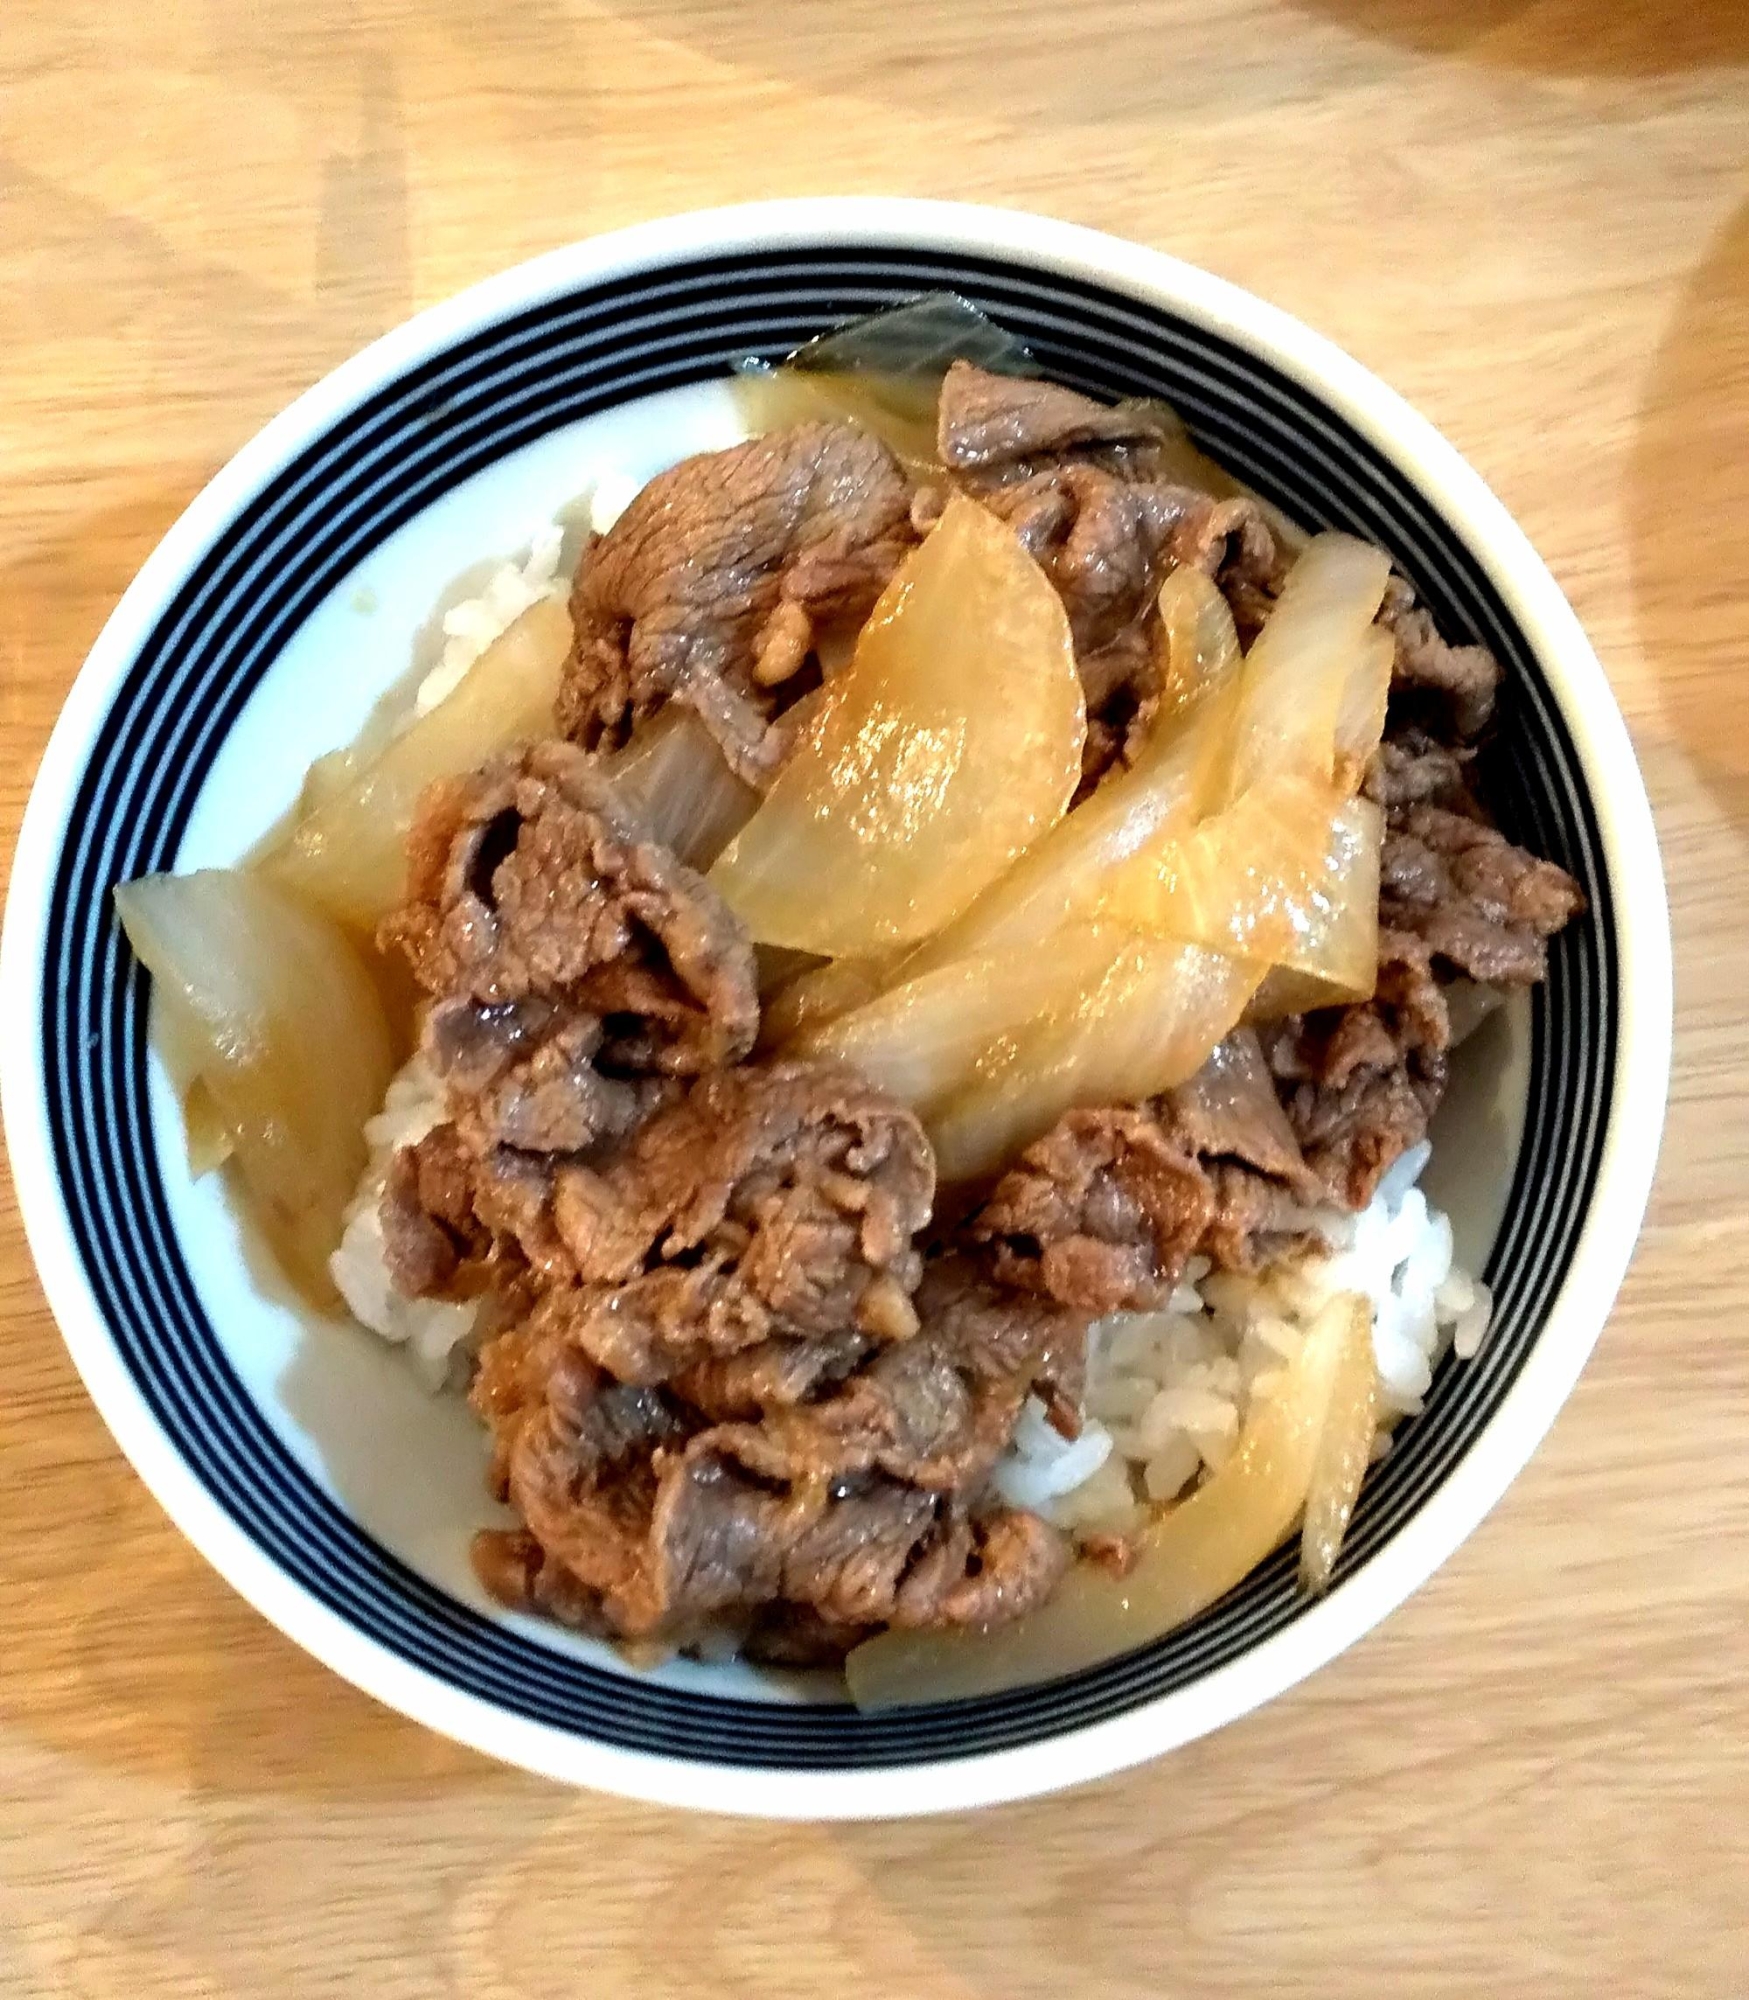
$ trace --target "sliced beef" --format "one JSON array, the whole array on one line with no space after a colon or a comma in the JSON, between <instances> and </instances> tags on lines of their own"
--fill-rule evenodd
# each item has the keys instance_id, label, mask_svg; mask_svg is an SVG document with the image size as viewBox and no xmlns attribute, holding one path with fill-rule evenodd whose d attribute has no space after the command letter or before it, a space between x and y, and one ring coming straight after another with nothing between
<instances>
[{"instance_id":1,"label":"sliced beef","mask_svg":"<svg viewBox=\"0 0 1749 2000\"><path fill-rule=\"evenodd\" d=\"M938 451L943 464L956 471L984 471L1100 445L1144 445L1168 435L1164 414L1141 403L1111 406L1049 381L994 374L961 359L950 365L941 387L937 420Z\"/></svg>"},{"instance_id":2,"label":"sliced beef","mask_svg":"<svg viewBox=\"0 0 1749 2000\"><path fill-rule=\"evenodd\" d=\"M1151 718L1160 680L1149 620L1160 584L1172 566L1189 563L1215 578L1232 603L1243 637L1254 636L1283 582L1287 565L1271 528L1253 500L1212 496L1167 475L1162 444L1173 435L1170 417L1145 403L1108 406L1057 385L993 375L957 362L944 382L937 424L942 461L974 495L1006 521L1053 581L1068 613L1089 709L1084 772L1089 786L1136 745Z\"/></svg>"},{"instance_id":3,"label":"sliced beef","mask_svg":"<svg viewBox=\"0 0 1749 2000\"><path fill-rule=\"evenodd\" d=\"M746 1054L758 1027L752 951L742 927L703 879L643 836L639 822L619 805L595 763L571 746L553 741L495 760L468 777L428 791L410 839L409 901L382 925L383 941L403 951L421 987L439 1001L464 1001L485 1012L434 1031L432 1054L472 1090L510 1064L526 1064L581 1014L599 1025L599 1039L585 1059L608 1077L648 1074L694 1075Z\"/></svg>"},{"instance_id":4,"label":"sliced beef","mask_svg":"<svg viewBox=\"0 0 1749 2000\"><path fill-rule=\"evenodd\" d=\"M1475 753L1466 746L1443 744L1424 729L1412 725L1391 729L1380 743L1368 767L1362 787L1365 795L1389 814L1398 814L1415 805L1432 805L1473 818L1483 817L1470 785Z\"/></svg>"},{"instance_id":5,"label":"sliced beef","mask_svg":"<svg viewBox=\"0 0 1749 2000\"><path fill-rule=\"evenodd\" d=\"M929 1216L934 1190L933 1157L915 1116L846 1071L817 1062L746 1065L705 1078L602 1166L568 1160L555 1175L554 1220L579 1282L550 1306L571 1316L578 1342L623 1381L659 1381L692 1366L789 1336L828 1337L852 1327L876 1342L903 1339L917 1330L911 1299L922 1269L913 1238Z\"/></svg>"},{"instance_id":6,"label":"sliced beef","mask_svg":"<svg viewBox=\"0 0 1749 2000\"><path fill-rule=\"evenodd\" d=\"M1314 1012L1267 1028L1268 1055L1290 1124L1324 1200L1355 1210L1369 1204L1383 1174L1404 1151L1421 1141L1445 1088L1451 1031L1444 993L1427 947L1413 934L1384 930L1380 938L1380 969L1375 996L1366 1003Z\"/></svg>"},{"instance_id":7,"label":"sliced beef","mask_svg":"<svg viewBox=\"0 0 1749 2000\"><path fill-rule=\"evenodd\" d=\"M1501 666L1488 649L1478 645L1455 646L1441 637L1429 612L1418 603L1414 590L1402 577L1391 577L1378 622L1392 632L1395 644L1392 684L1393 709L1419 712L1442 736L1452 734L1465 743L1480 735L1491 719L1501 679Z\"/></svg>"},{"instance_id":8,"label":"sliced beef","mask_svg":"<svg viewBox=\"0 0 1749 2000\"><path fill-rule=\"evenodd\" d=\"M1511 844L1495 827L1434 805L1415 804L1393 817L1382 852L1380 922L1419 937L1436 957L1475 980L1493 985L1529 985L1546 976L1548 940L1583 907L1583 896L1567 872Z\"/></svg>"},{"instance_id":9,"label":"sliced beef","mask_svg":"<svg viewBox=\"0 0 1749 2000\"><path fill-rule=\"evenodd\" d=\"M962 1260L935 1265L918 1297L922 1328L912 1339L854 1350L830 1334L802 1344L824 1350L829 1366L808 1380L791 1367L772 1372L774 1342L734 1358L763 1361L756 1377L682 1376L663 1386L623 1382L603 1368L551 1291L525 1321L486 1347L472 1398L493 1431L497 1485L520 1513L535 1546L515 1537L486 1537L476 1548L476 1570L499 1597L621 1638L684 1640L706 1621L787 1604L848 1633L887 1623L987 1622L1027 1610L1052 1589L1068 1557L1062 1539L1038 1521L984 1509L980 1494L1028 1393L1078 1407L1087 1317L1038 1299L1006 1297ZM739 1420L711 1423L683 1389L713 1383L747 1411Z\"/></svg>"},{"instance_id":10,"label":"sliced beef","mask_svg":"<svg viewBox=\"0 0 1749 2000\"><path fill-rule=\"evenodd\" d=\"M1227 1267L1250 1268L1305 1229L1303 1207L1322 1198L1321 1181L1306 1161L1273 1085L1271 1070L1254 1033L1241 1029L1218 1046L1196 1078L1146 1104L1069 1113L1007 1173L965 1231L970 1241L989 1245L1001 1281L1097 1313L1155 1308L1167 1299L1189 1255L1199 1250Z\"/></svg>"},{"instance_id":11,"label":"sliced beef","mask_svg":"<svg viewBox=\"0 0 1749 2000\"><path fill-rule=\"evenodd\" d=\"M814 1400L850 1375L877 1346L871 1338L851 1327L818 1338L780 1337L734 1354L710 1356L677 1373L670 1385L676 1394L716 1422L753 1419L764 1413Z\"/></svg>"},{"instance_id":12,"label":"sliced beef","mask_svg":"<svg viewBox=\"0 0 1749 2000\"><path fill-rule=\"evenodd\" d=\"M575 636L558 703L559 728L588 750L616 747L669 700L679 701L699 714L737 775L758 786L769 781L782 751L771 723L806 682L799 672L819 634L861 623L912 541L909 482L886 446L856 426L819 423L781 430L720 452L694 456L650 481L581 562L570 600Z\"/></svg>"},{"instance_id":13,"label":"sliced beef","mask_svg":"<svg viewBox=\"0 0 1749 2000\"><path fill-rule=\"evenodd\" d=\"M1132 482L1094 466L1071 462L981 495L986 505L1009 524L1024 547L1042 565L1064 602L1079 657L1095 655L1141 618L1165 570L1174 537L1197 506L1197 497L1182 487Z\"/></svg>"},{"instance_id":14,"label":"sliced beef","mask_svg":"<svg viewBox=\"0 0 1749 2000\"><path fill-rule=\"evenodd\" d=\"M1192 1079L1156 1100L1155 1111L1162 1124L1187 1152L1205 1164L1224 1161L1280 1184L1289 1195L1310 1201L1316 1194L1297 1142L1274 1090L1270 1069L1254 1030L1242 1027L1223 1039Z\"/></svg>"},{"instance_id":15,"label":"sliced beef","mask_svg":"<svg viewBox=\"0 0 1749 2000\"><path fill-rule=\"evenodd\" d=\"M788 1486L838 1482L878 1474L935 1491L975 1495L1008 1442L1019 1410L1029 1393L1040 1393L1071 1429L1077 1425L1088 1315L1041 1298L1010 1295L995 1287L968 1261L950 1258L932 1263L917 1302L923 1326L915 1338L882 1349L832 1391L807 1402L765 1407L758 1420L718 1427L717 1446L758 1478Z\"/></svg>"},{"instance_id":16,"label":"sliced beef","mask_svg":"<svg viewBox=\"0 0 1749 2000\"><path fill-rule=\"evenodd\" d=\"M1005 1174L966 1233L971 1241L991 1245L997 1275L1005 1282L1095 1314L1160 1305L1212 1218L1212 1199L1206 1175L1149 1110L1137 1106L1070 1111Z\"/></svg>"},{"instance_id":17,"label":"sliced beef","mask_svg":"<svg viewBox=\"0 0 1749 2000\"><path fill-rule=\"evenodd\" d=\"M880 1476L787 1485L748 1465L732 1430L705 1430L686 1442L656 1392L614 1386L578 1422L547 1406L520 1419L507 1455L508 1491L540 1553L518 1538L494 1537L476 1546L476 1571L497 1594L622 1638L684 1640L722 1616L785 1603L813 1613L828 1625L863 1630L886 1623L982 1622L1019 1615L1049 1594L1067 1562L1067 1548L1053 1530L1006 1512L972 1516L942 1493Z\"/></svg>"},{"instance_id":18,"label":"sliced beef","mask_svg":"<svg viewBox=\"0 0 1749 2000\"><path fill-rule=\"evenodd\" d=\"M474 1209L472 1157L451 1123L439 1124L417 1142L398 1151L391 1162L379 1209L388 1271L395 1288L408 1298L456 1297L479 1287L492 1246L491 1236Z\"/></svg>"},{"instance_id":19,"label":"sliced beef","mask_svg":"<svg viewBox=\"0 0 1749 2000\"><path fill-rule=\"evenodd\" d=\"M519 1153L568 1153L629 1134L670 1091L672 1078L696 1075L747 1053L757 1032L758 1007L751 945L736 919L704 880L649 840L617 804L592 762L568 744L547 743L496 760L471 777L434 787L423 802L410 845L409 901L382 925L383 942L401 949L430 1000L424 1028L424 1049L475 1152L502 1146Z\"/></svg>"}]
</instances>

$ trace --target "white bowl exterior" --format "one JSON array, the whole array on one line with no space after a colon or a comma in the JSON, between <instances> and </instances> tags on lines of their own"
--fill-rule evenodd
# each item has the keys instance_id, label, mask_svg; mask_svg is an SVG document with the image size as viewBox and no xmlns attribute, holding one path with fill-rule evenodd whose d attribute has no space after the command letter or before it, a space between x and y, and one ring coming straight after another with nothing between
<instances>
[{"instance_id":1,"label":"white bowl exterior","mask_svg":"<svg viewBox=\"0 0 1749 2000\"><path fill-rule=\"evenodd\" d=\"M1363 1635L1440 1565L1498 1499L1544 1435L1591 1353L1627 1267L1651 1185L1668 1079L1672 1005L1669 924L1655 826L1625 727L1598 661L1564 596L1511 516L1454 448L1372 373L1284 312L1173 258L1079 226L973 205L880 197L755 203L647 223L561 249L487 280L392 331L311 388L245 446L192 502L124 594L77 678L46 750L17 843L0 952L0 1015L17 1053L0 1078L0 1104L24 1223L45 1291L82 1379L117 1441L172 1519L214 1567L285 1634L377 1699L461 1742L537 1773L659 1803L786 1819L878 1818L951 1810L1037 1795L1132 1766L1221 1726L1280 1693ZM1425 1504L1357 1574L1271 1639L1194 1683L1121 1716L1035 1744L961 1760L857 1771L756 1770L628 1752L510 1714L400 1659L295 1585L219 1508L157 1424L119 1359L75 1252L60 1201L43 1094L40 991L48 892L77 784L115 684L199 557L257 490L335 420L397 376L477 330L594 280L647 271L685 256L840 241L993 256L1098 282L1171 310L1262 355L1317 394L1410 475L1471 547L1537 653L1585 768L1616 906L1621 1024L1605 1146L1573 1263L1519 1375L1484 1430Z\"/></svg>"}]
</instances>

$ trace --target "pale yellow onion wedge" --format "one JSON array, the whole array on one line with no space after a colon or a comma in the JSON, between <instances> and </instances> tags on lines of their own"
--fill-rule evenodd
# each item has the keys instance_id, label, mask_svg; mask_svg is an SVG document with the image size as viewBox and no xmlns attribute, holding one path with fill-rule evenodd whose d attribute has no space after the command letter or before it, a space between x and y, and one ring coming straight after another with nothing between
<instances>
[{"instance_id":1,"label":"pale yellow onion wedge","mask_svg":"<svg viewBox=\"0 0 1749 2000\"><path fill-rule=\"evenodd\" d=\"M1313 538L1290 572L1281 596L1246 658L1226 797L1233 800L1262 779L1286 773L1332 782L1336 764L1335 741L1339 717L1358 732L1363 703L1350 689L1384 595L1390 560L1380 551L1343 534L1325 533Z\"/></svg>"},{"instance_id":2,"label":"pale yellow onion wedge","mask_svg":"<svg viewBox=\"0 0 1749 2000\"><path fill-rule=\"evenodd\" d=\"M897 962L907 954L831 960L813 964L788 980L763 1004L760 1040L762 1048L773 1049L794 1041L799 1044L843 1016L874 1001L891 983Z\"/></svg>"},{"instance_id":3,"label":"pale yellow onion wedge","mask_svg":"<svg viewBox=\"0 0 1749 2000\"><path fill-rule=\"evenodd\" d=\"M709 731L693 710L671 703L636 731L628 746L606 758L604 767L619 798L642 818L652 837L694 868L707 869L752 816L760 795L730 769Z\"/></svg>"},{"instance_id":4,"label":"pale yellow onion wedge","mask_svg":"<svg viewBox=\"0 0 1749 2000\"><path fill-rule=\"evenodd\" d=\"M868 956L917 940L949 923L1063 813L1078 781L1086 715L1066 615L1055 589L1008 528L975 502L956 495L923 545L902 564L859 637L854 660L831 682L758 811L717 862L710 879L758 941L839 957Z\"/></svg>"},{"instance_id":5,"label":"pale yellow onion wedge","mask_svg":"<svg viewBox=\"0 0 1749 2000\"><path fill-rule=\"evenodd\" d=\"M1214 583L1195 570L1179 569L1168 578L1160 597L1164 699L1133 767L1111 776L1042 838L956 922L923 943L901 969L904 977L916 977L970 956L1004 952L1047 939L1066 922L1097 905L1099 889L1113 868L1193 822L1224 777L1241 658L1230 610Z\"/></svg>"},{"instance_id":6,"label":"pale yellow onion wedge","mask_svg":"<svg viewBox=\"0 0 1749 2000\"><path fill-rule=\"evenodd\" d=\"M1120 934L1100 974L1018 1033L999 1037L984 1052L965 1087L926 1116L942 1183L976 1181L999 1171L1071 1108L1137 1101L1189 1079L1240 1018L1262 970L1185 943ZM1041 965L1068 951L1068 931L1051 940L1050 952L1034 954Z\"/></svg>"},{"instance_id":7,"label":"pale yellow onion wedge","mask_svg":"<svg viewBox=\"0 0 1749 2000\"><path fill-rule=\"evenodd\" d=\"M1372 994L1377 971L1377 923L1382 817L1369 800L1346 797L1327 782L1285 773L1264 781L1181 837L1135 858L1106 877L1083 914L1093 920L1117 922L1156 936L1186 939L1261 965L1285 967L1319 981L1337 998L1360 999Z\"/></svg>"},{"instance_id":8,"label":"pale yellow onion wedge","mask_svg":"<svg viewBox=\"0 0 1749 2000\"><path fill-rule=\"evenodd\" d=\"M1350 795L1357 791L1384 731L1396 642L1390 632L1376 625L1366 634L1358 648L1338 707L1334 739L1333 777L1338 789Z\"/></svg>"},{"instance_id":9,"label":"pale yellow onion wedge","mask_svg":"<svg viewBox=\"0 0 1749 2000\"><path fill-rule=\"evenodd\" d=\"M1255 1400L1230 1458L1193 1493L1144 1531L1138 1561L1124 1578L1084 1561L1070 1570L1056 1594L1040 1610L1005 1627L885 1633L852 1651L845 1666L850 1692L859 1708L874 1709L971 1697L1050 1680L1146 1645L1188 1621L1230 1592L1287 1537L1305 1503L1349 1336L1352 1301L1340 1294L1319 1314L1272 1395Z\"/></svg>"},{"instance_id":10,"label":"pale yellow onion wedge","mask_svg":"<svg viewBox=\"0 0 1749 2000\"><path fill-rule=\"evenodd\" d=\"M762 434L804 423L849 421L879 437L914 476L941 473L937 444L937 410L941 376L909 376L885 371L779 368L735 377L733 396L751 432Z\"/></svg>"},{"instance_id":11,"label":"pale yellow onion wedge","mask_svg":"<svg viewBox=\"0 0 1749 2000\"><path fill-rule=\"evenodd\" d=\"M197 1180L223 1163L231 1152L231 1141L200 1072L210 1052L210 1041L198 1020L171 989L160 987L155 994L151 1020L151 1041L171 1083L183 1115L185 1147L190 1175Z\"/></svg>"},{"instance_id":12,"label":"pale yellow onion wedge","mask_svg":"<svg viewBox=\"0 0 1749 2000\"><path fill-rule=\"evenodd\" d=\"M1302 1534L1300 1578L1307 1589L1319 1593L1327 1587L1367 1469L1377 1425L1378 1387L1371 1303L1360 1294L1344 1294L1347 1313L1328 1413L1311 1475Z\"/></svg>"},{"instance_id":13,"label":"pale yellow onion wedge","mask_svg":"<svg viewBox=\"0 0 1749 2000\"><path fill-rule=\"evenodd\" d=\"M1125 940L1121 934L1088 927L1075 927L1052 939L1048 952L1027 949L963 958L902 983L796 1036L791 1051L848 1063L883 1091L921 1111L966 1088L996 1042L1025 1032L1048 1015L1061 1014L1105 979Z\"/></svg>"},{"instance_id":14,"label":"pale yellow onion wedge","mask_svg":"<svg viewBox=\"0 0 1749 2000\"><path fill-rule=\"evenodd\" d=\"M395 737L374 761L294 823L285 838L256 864L265 876L353 928L368 932L404 895L406 838L420 795L433 781L474 770L483 760L516 743L552 733L552 706L572 635L566 607L548 598L531 607L475 661L453 693Z\"/></svg>"},{"instance_id":15,"label":"pale yellow onion wedge","mask_svg":"<svg viewBox=\"0 0 1749 2000\"><path fill-rule=\"evenodd\" d=\"M129 942L157 985L206 1041L196 1077L226 1134L246 1203L289 1278L314 1302L327 1305L334 1296L326 1265L365 1159L364 1123L378 1110L395 1061L375 983L338 925L252 873L208 869L186 875L157 875L119 886L114 900Z\"/></svg>"}]
</instances>

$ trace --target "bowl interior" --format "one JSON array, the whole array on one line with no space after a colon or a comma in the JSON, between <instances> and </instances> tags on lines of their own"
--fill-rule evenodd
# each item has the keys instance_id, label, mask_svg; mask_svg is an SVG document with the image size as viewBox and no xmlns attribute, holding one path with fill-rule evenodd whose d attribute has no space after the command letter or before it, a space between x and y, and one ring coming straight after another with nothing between
<instances>
[{"instance_id":1,"label":"bowl interior","mask_svg":"<svg viewBox=\"0 0 1749 2000\"><path fill-rule=\"evenodd\" d=\"M378 693L433 641L432 608L484 560L508 556L602 475L634 477L742 434L723 370L738 353L777 354L850 316L941 286L961 291L1029 341L1049 374L1100 395L1166 395L1211 452L1308 526L1344 526L1391 550L1452 637L1484 639L1508 667L1507 721L1492 775L1508 831L1578 876L1593 914L1558 940L1549 984L1495 1020L1467 1051L1439 1126L1429 1189L1459 1223L1460 1255L1495 1286L1498 1319L1480 1359L1442 1369L1427 1409L1368 1480L1334 1587L1349 1587L1471 1446L1516 1379L1571 1258L1598 1162L1616 1035L1613 919L1600 842L1572 740L1527 642L1476 556L1399 467L1295 380L1224 335L1090 280L968 256L839 245L714 257L574 290L478 330L328 424L228 525L142 639L80 781L52 890L43 976L44 1086L68 1223L117 1353L153 1414L214 1500L300 1588L399 1659L519 1717L625 1748L720 1763L846 1769L962 1757L1053 1737L1188 1686L1304 1615L1285 1553L1185 1631L1071 1680L969 1704L861 1717L808 1682L685 1662L633 1677L604 1649L493 1610L472 1583L465 1542L487 1520L483 1439L461 1402L427 1396L399 1356L355 1328L319 1321L290 1303L212 1181L188 1182L176 1112L146 1045L147 994L109 919L109 889L139 872L231 862L291 804L308 761L352 735Z\"/></svg>"}]
</instances>

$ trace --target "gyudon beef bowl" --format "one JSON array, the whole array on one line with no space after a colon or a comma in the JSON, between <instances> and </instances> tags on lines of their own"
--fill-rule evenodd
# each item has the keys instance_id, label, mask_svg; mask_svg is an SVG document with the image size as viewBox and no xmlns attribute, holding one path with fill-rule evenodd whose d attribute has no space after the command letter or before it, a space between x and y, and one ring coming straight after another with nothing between
<instances>
[{"instance_id":1,"label":"gyudon beef bowl","mask_svg":"<svg viewBox=\"0 0 1749 2000\"><path fill-rule=\"evenodd\" d=\"M1668 948L1645 798L1603 680L1555 586L1472 473L1388 393L1296 325L1194 272L1080 230L924 204L807 203L684 219L563 251L423 316L314 389L223 472L147 565L80 676L33 796L7 918L3 1003L32 1056L5 1076L13 1163L49 1294L100 1408L179 1524L269 1617L356 1681L432 1725L533 1768L659 1798L779 1813L879 1812L972 1803L1104 1772L1207 1729L1288 1684L1382 1615L1472 1527L1536 1442L1597 1336L1643 1205L1668 1053Z\"/></svg>"}]
</instances>

